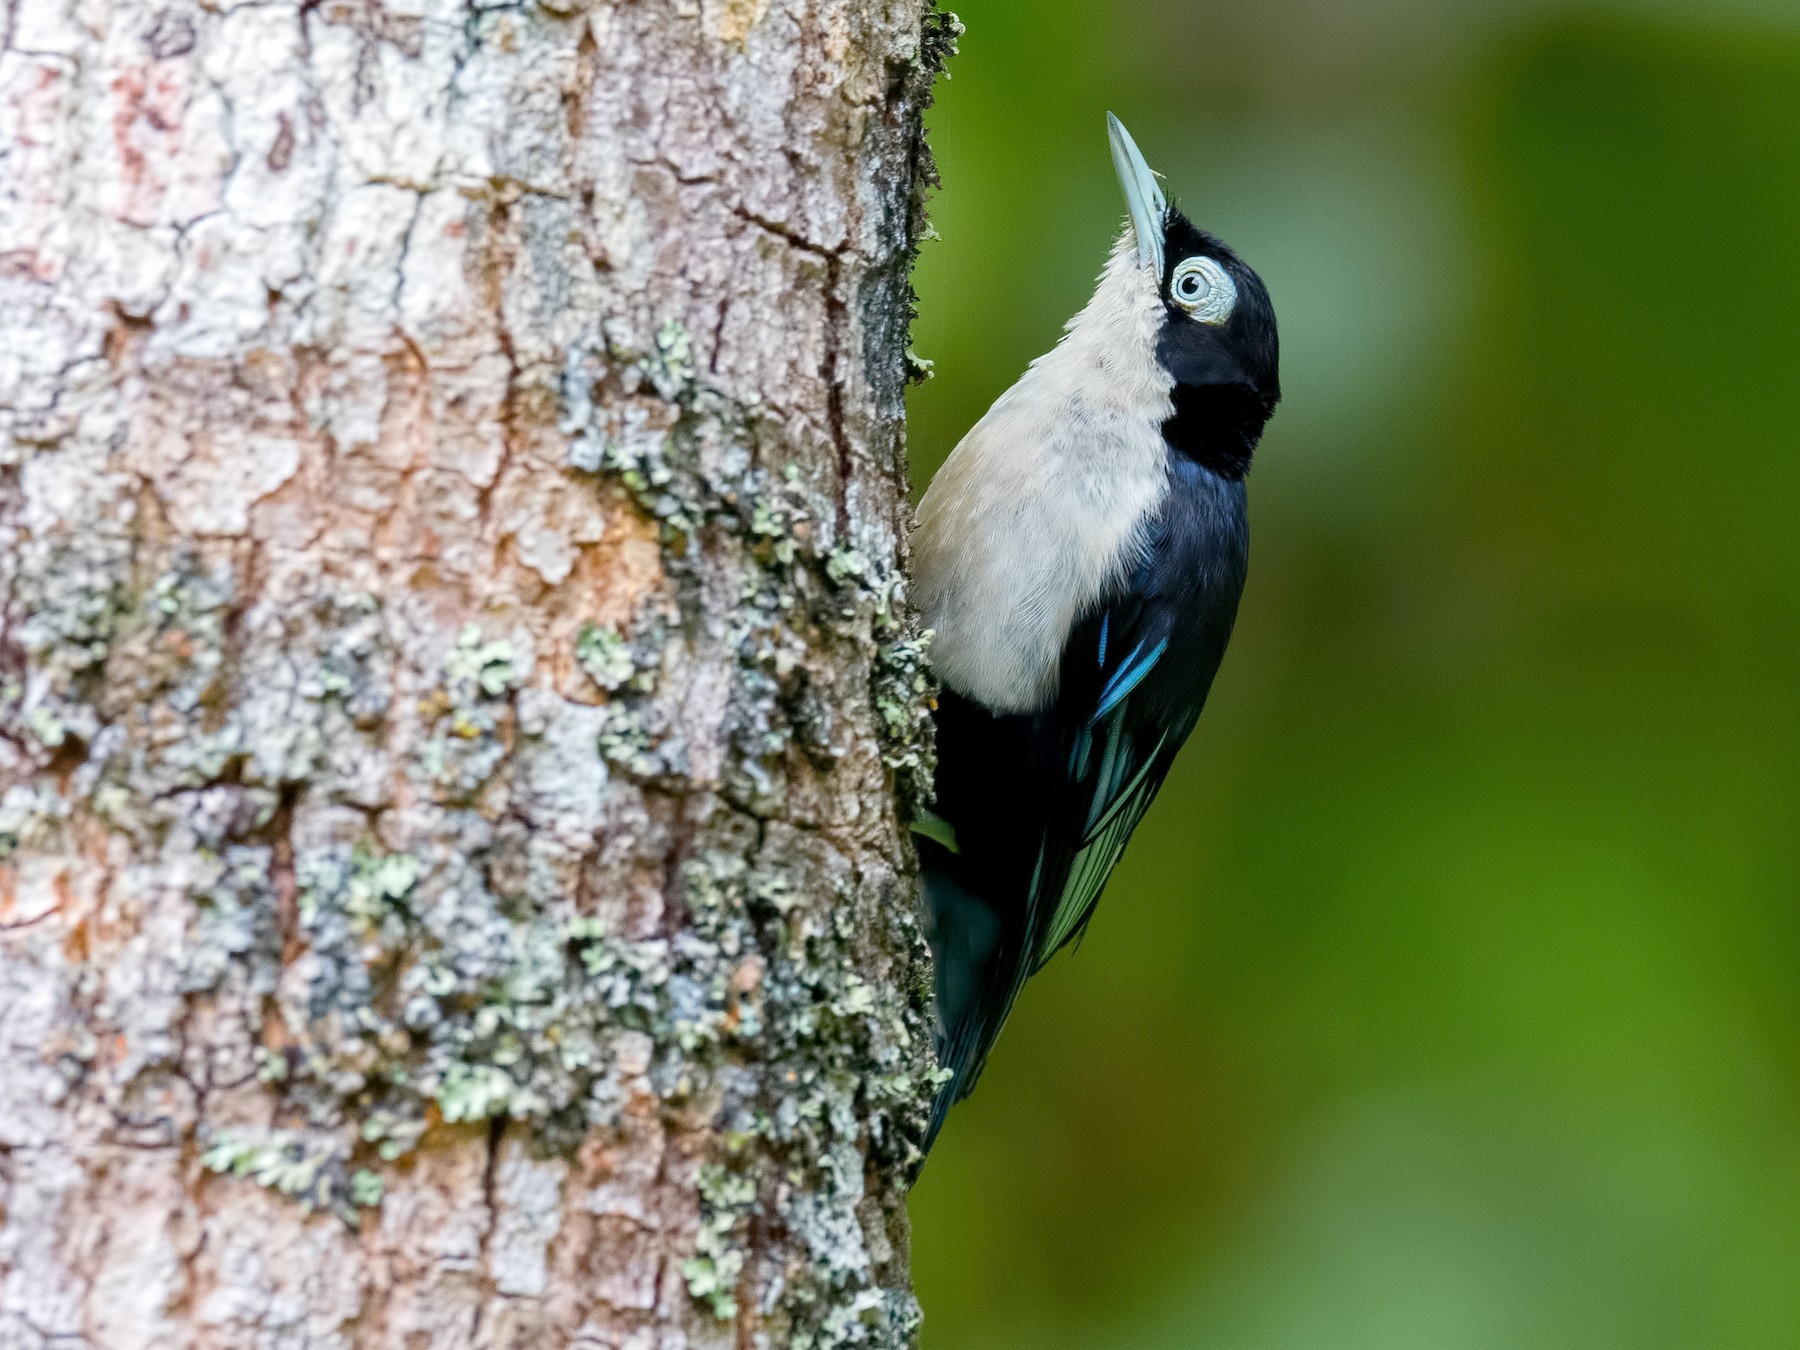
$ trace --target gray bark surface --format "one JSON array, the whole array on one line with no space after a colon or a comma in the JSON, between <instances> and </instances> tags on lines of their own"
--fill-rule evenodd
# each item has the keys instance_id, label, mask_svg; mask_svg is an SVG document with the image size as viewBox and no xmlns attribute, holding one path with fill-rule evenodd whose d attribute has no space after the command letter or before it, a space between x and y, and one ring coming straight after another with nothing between
<instances>
[{"instance_id":1,"label":"gray bark surface","mask_svg":"<svg viewBox=\"0 0 1800 1350\"><path fill-rule=\"evenodd\" d=\"M0 0L0 1347L897 1347L914 1336L903 1200L932 1083L926 965L901 814L925 761L925 682L900 583L906 498L902 395L910 259L926 162L919 118L951 27L922 0Z\"/></svg>"}]
</instances>

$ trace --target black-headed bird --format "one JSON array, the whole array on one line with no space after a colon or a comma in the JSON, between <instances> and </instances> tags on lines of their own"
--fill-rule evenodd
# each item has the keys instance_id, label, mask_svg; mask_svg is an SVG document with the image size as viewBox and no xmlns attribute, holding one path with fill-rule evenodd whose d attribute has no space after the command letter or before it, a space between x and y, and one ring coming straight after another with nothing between
<instances>
[{"instance_id":1,"label":"black-headed bird","mask_svg":"<svg viewBox=\"0 0 1800 1350\"><path fill-rule=\"evenodd\" d=\"M935 973L939 1065L952 1075L937 1094L930 1130L934 1139L950 1105L968 1095L1025 980L1085 929L1112 869L1197 720L1230 637L1247 569L1246 472L1279 395L1276 319L1263 281L1228 247L1171 206L1122 123L1108 114L1111 150L1130 216L1089 300L1052 351L1034 361L955 448L920 502L913 541L916 599L934 636L930 656L941 683L935 811L916 824Z\"/></svg>"}]
</instances>

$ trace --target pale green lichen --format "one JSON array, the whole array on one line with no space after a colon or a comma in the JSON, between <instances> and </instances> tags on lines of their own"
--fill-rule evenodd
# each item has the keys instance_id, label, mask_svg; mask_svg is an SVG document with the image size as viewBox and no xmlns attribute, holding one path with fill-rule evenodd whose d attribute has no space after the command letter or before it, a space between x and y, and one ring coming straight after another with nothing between
<instances>
[{"instance_id":1,"label":"pale green lichen","mask_svg":"<svg viewBox=\"0 0 1800 1350\"><path fill-rule=\"evenodd\" d=\"M648 385L665 404L684 406L694 393L691 341L679 324L664 324L651 351L634 354L613 339L598 339L569 347L560 384L562 411L558 427L569 440L569 465L585 473L612 473L651 517L662 523L666 541L685 536L695 528L702 514L687 509L669 458L670 436L666 421L640 399L605 408L593 398L596 379L608 370L626 378L633 387Z\"/></svg>"},{"instance_id":2,"label":"pale green lichen","mask_svg":"<svg viewBox=\"0 0 1800 1350\"><path fill-rule=\"evenodd\" d=\"M120 633L141 619L133 584L131 546L125 535L101 529L20 541L8 583L17 624L9 635L35 675L10 697L0 700L0 712L47 748L59 748L70 733L89 740L103 724L94 703L101 694L106 661Z\"/></svg>"},{"instance_id":3,"label":"pale green lichen","mask_svg":"<svg viewBox=\"0 0 1800 1350\"><path fill-rule=\"evenodd\" d=\"M833 582L843 582L849 580L861 581L869 575L869 563L859 550L845 547L833 551L826 560L825 567L826 574Z\"/></svg>"},{"instance_id":4,"label":"pale green lichen","mask_svg":"<svg viewBox=\"0 0 1800 1350\"><path fill-rule=\"evenodd\" d=\"M691 1297L708 1305L717 1319L734 1320L739 1310L734 1291L749 1255L738 1234L757 1202L757 1186L753 1178L737 1175L717 1163L702 1166L698 1177L701 1217L696 1238L696 1255L683 1263L682 1273Z\"/></svg>"},{"instance_id":5,"label":"pale green lichen","mask_svg":"<svg viewBox=\"0 0 1800 1350\"><path fill-rule=\"evenodd\" d=\"M576 657L583 670L603 689L616 691L640 676L629 644L616 628L589 623L583 626L577 638Z\"/></svg>"},{"instance_id":6,"label":"pale green lichen","mask_svg":"<svg viewBox=\"0 0 1800 1350\"><path fill-rule=\"evenodd\" d=\"M515 668L516 653L512 642L502 639L486 640L478 623L468 623L459 633L454 646L444 662L444 688L453 701L459 704L469 703L479 697L498 698L515 685L518 677Z\"/></svg>"},{"instance_id":7,"label":"pale green lichen","mask_svg":"<svg viewBox=\"0 0 1800 1350\"><path fill-rule=\"evenodd\" d=\"M691 334L677 321L669 318L659 327L652 350L642 358L642 368L661 397L670 402L681 402L689 395L695 384L697 372L694 362Z\"/></svg>"},{"instance_id":8,"label":"pale green lichen","mask_svg":"<svg viewBox=\"0 0 1800 1350\"><path fill-rule=\"evenodd\" d=\"M244 1131L219 1131L201 1156L202 1166L213 1173L246 1179L293 1199L308 1210L330 1210L352 1226L360 1222L358 1210L379 1206L385 1188L380 1177L367 1169L348 1169L348 1152L336 1136L284 1130Z\"/></svg>"},{"instance_id":9,"label":"pale green lichen","mask_svg":"<svg viewBox=\"0 0 1800 1350\"><path fill-rule=\"evenodd\" d=\"M350 1186L352 1203L363 1208L371 1208L379 1206L384 1196L385 1185L380 1175L366 1168L359 1168L351 1175Z\"/></svg>"},{"instance_id":10,"label":"pale green lichen","mask_svg":"<svg viewBox=\"0 0 1800 1350\"><path fill-rule=\"evenodd\" d=\"M27 715L25 721L26 728L37 741L46 748L53 749L59 747L64 743L67 733L63 722L49 707L39 706L31 710Z\"/></svg>"},{"instance_id":11,"label":"pale green lichen","mask_svg":"<svg viewBox=\"0 0 1800 1350\"><path fill-rule=\"evenodd\" d=\"M446 1068L436 1085L435 1098L446 1122L453 1123L484 1119L491 1116L515 1114L526 1115L541 1107L542 1101L521 1088L499 1063L469 1063L453 1060ZM518 1058L517 1039L512 1039L513 1053L500 1052L499 1057L516 1064Z\"/></svg>"},{"instance_id":12,"label":"pale green lichen","mask_svg":"<svg viewBox=\"0 0 1800 1350\"><path fill-rule=\"evenodd\" d=\"M603 759L622 773L640 781L679 784L687 770L685 746L669 709L653 698L668 639L666 624L655 612L641 615L629 638L614 627L590 623L583 626L576 643L576 661L596 684L611 695L600 714L596 742Z\"/></svg>"},{"instance_id":13,"label":"pale green lichen","mask_svg":"<svg viewBox=\"0 0 1800 1350\"><path fill-rule=\"evenodd\" d=\"M672 1099L688 1095L728 1048L757 1046L766 1029L760 1000L745 971L760 967L758 922L782 918L785 887L724 850L708 850L680 871L691 927L674 938L629 939L592 917L504 919L494 901L427 875L411 855L380 852L364 842L345 852L311 849L296 859L301 919L311 949L297 993L306 1001L288 1021L307 1033L266 1076L324 1127L352 1114L359 1118L361 1138L391 1162L418 1142L428 1101L452 1124L498 1116L536 1120L552 1133L609 1124L616 1118L616 1036L625 1031L647 1034L665 1050L651 1078ZM877 1016L868 991L828 966L817 971L829 1016L846 1019ZM381 1010L376 982L401 996L397 1014ZM797 1027L802 1037L818 1035L817 1020Z\"/></svg>"},{"instance_id":14,"label":"pale green lichen","mask_svg":"<svg viewBox=\"0 0 1800 1350\"><path fill-rule=\"evenodd\" d=\"M629 776L646 782L680 776L685 767L679 757L679 743L668 743L648 719L666 722L657 710L621 701L606 704L596 746L607 762Z\"/></svg>"},{"instance_id":15,"label":"pale green lichen","mask_svg":"<svg viewBox=\"0 0 1800 1350\"><path fill-rule=\"evenodd\" d=\"M374 1145L383 1161L392 1162L414 1149L425 1129L425 1121L421 1118L409 1118L388 1110L376 1110L363 1117L359 1129L360 1136L364 1142Z\"/></svg>"},{"instance_id":16,"label":"pale green lichen","mask_svg":"<svg viewBox=\"0 0 1800 1350\"><path fill-rule=\"evenodd\" d=\"M432 719L432 733L420 748L418 762L445 802L457 803L471 801L494 777L508 753L500 726L508 711L508 696L519 683L518 654L511 640L485 638L479 624L466 624L444 662L440 687L419 708Z\"/></svg>"},{"instance_id":17,"label":"pale green lichen","mask_svg":"<svg viewBox=\"0 0 1800 1350\"><path fill-rule=\"evenodd\" d=\"M875 665L874 700L884 760L894 772L902 816L910 820L924 816L934 796L932 781L935 770L935 731L932 714L936 706L937 685L928 663L931 630L908 632L896 622L882 631L894 635L879 643Z\"/></svg>"}]
</instances>

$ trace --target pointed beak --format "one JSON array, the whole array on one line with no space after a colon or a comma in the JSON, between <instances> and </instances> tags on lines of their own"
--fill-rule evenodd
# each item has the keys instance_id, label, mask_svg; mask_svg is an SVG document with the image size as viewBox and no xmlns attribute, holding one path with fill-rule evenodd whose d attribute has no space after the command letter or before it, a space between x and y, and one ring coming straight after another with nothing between
<instances>
[{"instance_id":1,"label":"pointed beak","mask_svg":"<svg viewBox=\"0 0 1800 1350\"><path fill-rule=\"evenodd\" d=\"M1160 281L1163 269L1163 229L1167 203L1155 177L1129 133L1117 117L1109 112L1107 116L1109 138L1114 166L1128 206L1138 247L1140 265L1150 269Z\"/></svg>"}]
</instances>

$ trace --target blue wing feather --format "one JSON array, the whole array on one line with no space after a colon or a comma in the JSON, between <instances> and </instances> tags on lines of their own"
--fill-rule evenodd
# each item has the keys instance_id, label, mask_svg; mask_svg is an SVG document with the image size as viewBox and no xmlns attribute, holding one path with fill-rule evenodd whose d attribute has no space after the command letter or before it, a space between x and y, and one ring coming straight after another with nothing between
<instances>
[{"instance_id":1,"label":"blue wing feather","mask_svg":"<svg viewBox=\"0 0 1800 1350\"><path fill-rule=\"evenodd\" d=\"M1034 877L1034 882L1049 880L1056 890L1042 894L1034 884L1029 906L1033 919L1029 952L1034 971L1084 928L1113 869L1166 772L1165 747L1169 745L1171 726L1148 710L1135 708L1131 698L1170 648L1168 632L1144 632L1110 672L1100 660L1103 679L1093 712L1080 722L1069 764L1071 794L1080 805L1078 832L1065 867ZM1099 617L1100 645L1103 649L1114 619L1111 605ZM1090 774L1096 743L1103 745L1096 770Z\"/></svg>"},{"instance_id":2,"label":"blue wing feather","mask_svg":"<svg viewBox=\"0 0 1800 1350\"><path fill-rule=\"evenodd\" d=\"M1169 638L1165 635L1146 651L1142 642L1113 675L1102 692L1099 703L1090 720L1098 721L1112 711L1149 673L1168 647Z\"/></svg>"}]
</instances>

